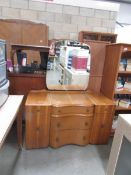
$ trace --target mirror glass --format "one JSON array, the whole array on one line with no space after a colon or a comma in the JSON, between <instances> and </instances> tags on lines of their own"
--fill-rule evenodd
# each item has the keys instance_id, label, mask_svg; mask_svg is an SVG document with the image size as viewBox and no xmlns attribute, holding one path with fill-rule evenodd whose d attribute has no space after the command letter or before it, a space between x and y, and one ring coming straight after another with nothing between
<instances>
[{"instance_id":1,"label":"mirror glass","mask_svg":"<svg viewBox=\"0 0 131 175\"><path fill-rule=\"evenodd\" d=\"M47 67L46 80L47 88L51 90L86 90L88 86L89 77L90 73L90 59L91 59L89 46L87 44L83 44L77 41L63 40L61 41L55 41L50 45L50 49L48 58Z\"/></svg>"}]
</instances>

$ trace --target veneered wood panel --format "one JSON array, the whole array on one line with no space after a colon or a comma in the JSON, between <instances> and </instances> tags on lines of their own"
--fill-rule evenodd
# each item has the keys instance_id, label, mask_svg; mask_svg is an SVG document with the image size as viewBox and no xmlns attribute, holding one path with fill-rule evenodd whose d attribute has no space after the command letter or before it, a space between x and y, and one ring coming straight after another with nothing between
<instances>
[{"instance_id":1,"label":"veneered wood panel","mask_svg":"<svg viewBox=\"0 0 131 175\"><path fill-rule=\"evenodd\" d=\"M0 20L0 39L6 40L7 46L7 58L10 58L11 43L16 44L21 44L22 39L21 36L22 38L21 33L21 24L19 22L4 20Z\"/></svg>"},{"instance_id":2,"label":"veneered wood panel","mask_svg":"<svg viewBox=\"0 0 131 175\"><path fill-rule=\"evenodd\" d=\"M8 77L10 81L10 94L25 95L27 95L28 94L30 90L38 90L45 89L46 87L46 82L45 77L46 79L45 75L39 75L41 76L37 75L36 76L33 74L21 74L12 73L8 74Z\"/></svg>"},{"instance_id":3,"label":"veneered wood panel","mask_svg":"<svg viewBox=\"0 0 131 175\"><path fill-rule=\"evenodd\" d=\"M116 44L107 46L106 53L106 60L104 66L102 82L101 88L101 92L107 97L111 99L112 99L114 98L114 94L116 82L118 74L119 65L121 56L122 49L121 45L114 45Z\"/></svg>"},{"instance_id":4,"label":"veneered wood panel","mask_svg":"<svg viewBox=\"0 0 131 175\"><path fill-rule=\"evenodd\" d=\"M103 76L103 70L105 59L105 57L106 45L110 43L107 42L95 41L86 41L86 43L90 46L91 52L91 66L90 77L89 82L88 89L98 93L100 92L102 76Z\"/></svg>"},{"instance_id":5,"label":"veneered wood panel","mask_svg":"<svg viewBox=\"0 0 131 175\"><path fill-rule=\"evenodd\" d=\"M101 86L102 76L90 76L89 79L88 90L92 90L91 91L99 93L101 88Z\"/></svg>"},{"instance_id":6,"label":"veneered wood panel","mask_svg":"<svg viewBox=\"0 0 131 175\"><path fill-rule=\"evenodd\" d=\"M47 32L46 25L42 24L37 24L29 23L25 23L27 24L22 24L22 43L26 45L39 45L46 46L48 45L47 38Z\"/></svg>"},{"instance_id":7,"label":"veneered wood panel","mask_svg":"<svg viewBox=\"0 0 131 175\"><path fill-rule=\"evenodd\" d=\"M91 134L90 139L90 143L93 144L107 144L109 139L112 125L113 115L110 113L96 113L94 117L94 122L93 122Z\"/></svg>"},{"instance_id":8,"label":"veneered wood panel","mask_svg":"<svg viewBox=\"0 0 131 175\"><path fill-rule=\"evenodd\" d=\"M50 117L50 107L46 106L48 107L43 106L31 107L27 106L29 107L26 107L26 143L25 141L26 147L27 149L38 148L43 148L48 146L49 144L49 135Z\"/></svg>"},{"instance_id":9,"label":"veneered wood panel","mask_svg":"<svg viewBox=\"0 0 131 175\"><path fill-rule=\"evenodd\" d=\"M103 74L103 70L105 59L106 45L110 43L107 42L93 41L87 41L86 43L90 46L91 52L91 68L90 75L93 76L102 76Z\"/></svg>"}]
</instances>

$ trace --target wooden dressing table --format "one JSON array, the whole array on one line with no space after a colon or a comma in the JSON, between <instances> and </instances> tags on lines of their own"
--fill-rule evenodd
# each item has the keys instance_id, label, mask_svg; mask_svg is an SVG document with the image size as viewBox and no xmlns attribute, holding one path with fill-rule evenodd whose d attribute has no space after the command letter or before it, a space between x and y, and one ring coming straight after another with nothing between
<instances>
[{"instance_id":1,"label":"wooden dressing table","mask_svg":"<svg viewBox=\"0 0 131 175\"><path fill-rule=\"evenodd\" d=\"M26 149L38 148L42 148L50 146L56 148L68 144L87 145L88 143L95 144L103 144L107 143L110 135L111 125L112 127L112 121L114 113L114 104L112 101L100 94L95 94L89 91L51 91L42 90L38 91L31 91L28 96L25 104L26 108Z\"/></svg>"}]
</instances>

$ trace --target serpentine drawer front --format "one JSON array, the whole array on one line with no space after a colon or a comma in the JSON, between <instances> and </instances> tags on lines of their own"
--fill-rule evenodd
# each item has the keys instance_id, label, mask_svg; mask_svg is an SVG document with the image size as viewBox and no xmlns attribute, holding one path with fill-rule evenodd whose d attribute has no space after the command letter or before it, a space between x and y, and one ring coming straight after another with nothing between
<instances>
[{"instance_id":1,"label":"serpentine drawer front","mask_svg":"<svg viewBox=\"0 0 131 175\"><path fill-rule=\"evenodd\" d=\"M60 129L64 130L65 129L90 129L92 125L93 118L92 116L88 117L83 115L84 116L75 116L75 114L71 115L67 115L69 116L65 115L61 116L57 117L59 116L53 117L55 116L51 117L51 129L57 130Z\"/></svg>"},{"instance_id":2,"label":"serpentine drawer front","mask_svg":"<svg viewBox=\"0 0 131 175\"><path fill-rule=\"evenodd\" d=\"M71 114L73 113L78 114L92 114L93 116L93 107L89 107L79 106L63 106L61 107L52 107L52 114L68 114L66 113Z\"/></svg>"},{"instance_id":3,"label":"serpentine drawer front","mask_svg":"<svg viewBox=\"0 0 131 175\"><path fill-rule=\"evenodd\" d=\"M85 145L87 145L89 143L90 131L88 130L56 130L55 132L51 132L50 135L50 146L55 147L53 148L57 148L64 145L69 144Z\"/></svg>"}]
</instances>

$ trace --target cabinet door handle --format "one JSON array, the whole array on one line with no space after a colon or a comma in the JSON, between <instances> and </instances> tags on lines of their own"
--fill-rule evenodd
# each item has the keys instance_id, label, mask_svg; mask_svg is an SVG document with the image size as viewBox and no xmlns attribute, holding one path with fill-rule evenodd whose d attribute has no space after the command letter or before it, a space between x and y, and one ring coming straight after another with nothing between
<instances>
[{"instance_id":1,"label":"cabinet door handle","mask_svg":"<svg viewBox=\"0 0 131 175\"><path fill-rule=\"evenodd\" d=\"M59 138L57 136L56 141L57 142L59 142Z\"/></svg>"},{"instance_id":2,"label":"cabinet door handle","mask_svg":"<svg viewBox=\"0 0 131 175\"><path fill-rule=\"evenodd\" d=\"M103 124L101 124L101 128L105 128L105 125Z\"/></svg>"},{"instance_id":3,"label":"cabinet door handle","mask_svg":"<svg viewBox=\"0 0 131 175\"><path fill-rule=\"evenodd\" d=\"M107 109L103 110L106 112L109 110Z\"/></svg>"},{"instance_id":4,"label":"cabinet door handle","mask_svg":"<svg viewBox=\"0 0 131 175\"><path fill-rule=\"evenodd\" d=\"M89 109L86 109L86 112L89 112Z\"/></svg>"},{"instance_id":5,"label":"cabinet door handle","mask_svg":"<svg viewBox=\"0 0 131 175\"><path fill-rule=\"evenodd\" d=\"M86 136L83 136L83 140L86 140Z\"/></svg>"},{"instance_id":6,"label":"cabinet door handle","mask_svg":"<svg viewBox=\"0 0 131 175\"><path fill-rule=\"evenodd\" d=\"M60 128L61 124L60 126L60 123L57 123L57 128Z\"/></svg>"},{"instance_id":7,"label":"cabinet door handle","mask_svg":"<svg viewBox=\"0 0 131 175\"><path fill-rule=\"evenodd\" d=\"M88 122L85 122L85 126L88 126Z\"/></svg>"},{"instance_id":8,"label":"cabinet door handle","mask_svg":"<svg viewBox=\"0 0 131 175\"><path fill-rule=\"evenodd\" d=\"M36 131L39 132L40 130L40 128L36 128Z\"/></svg>"}]
</instances>

